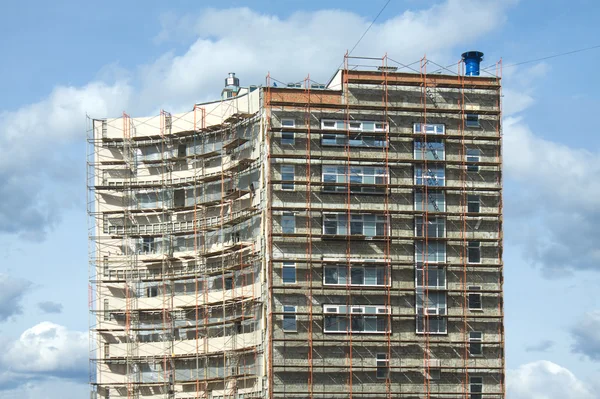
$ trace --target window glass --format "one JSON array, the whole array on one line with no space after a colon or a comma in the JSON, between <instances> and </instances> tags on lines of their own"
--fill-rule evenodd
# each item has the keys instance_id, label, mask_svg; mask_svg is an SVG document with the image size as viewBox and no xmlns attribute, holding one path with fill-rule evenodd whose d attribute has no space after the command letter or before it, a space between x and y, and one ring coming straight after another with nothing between
<instances>
[{"instance_id":1,"label":"window glass","mask_svg":"<svg viewBox=\"0 0 600 399\"><path fill-rule=\"evenodd\" d=\"M478 195L468 195L467 198L468 207L467 212L474 213L479 213L480 211L480 196Z\"/></svg>"},{"instance_id":2,"label":"window glass","mask_svg":"<svg viewBox=\"0 0 600 399\"><path fill-rule=\"evenodd\" d=\"M281 135L281 144L288 145L293 145L295 141L295 137L294 132L282 132Z\"/></svg>"},{"instance_id":3,"label":"window glass","mask_svg":"<svg viewBox=\"0 0 600 399\"><path fill-rule=\"evenodd\" d=\"M282 277L283 283L287 283L285 284L292 283L296 283L296 267L295 263L284 262L283 264L282 273Z\"/></svg>"},{"instance_id":4,"label":"window glass","mask_svg":"<svg viewBox=\"0 0 600 399\"><path fill-rule=\"evenodd\" d=\"M281 221L282 233L287 234L291 234L295 233L295 215L291 213L284 213L282 216Z\"/></svg>"},{"instance_id":5,"label":"window glass","mask_svg":"<svg viewBox=\"0 0 600 399\"><path fill-rule=\"evenodd\" d=\"M427 190L427 195L422 191L417 189L415 192L415 210L419 210L423 211L425 207L428 211L437 212L444 212L446 208L445 205L445 194L443 191Z\"/></svg>"},{"instance_id":6,"label":"window glass","mask_svg":"<svg viewBox=\"0 0 600 399\"><path fill-rule=\"evenodd\" d=\"M422 166L418 165L419 166L415 166L415 184L419 185L436 186L445 186L445 170L443 166L431 166L424 170Z\"/></svg>"},{"instance_id":7,"label":"window glass","mask_svg":"<svg viewBox=\"0 0 600 399\"><path fill-rule=\"evenodd\" d=\"M294 185L293 181L295 180L295 169L293 165L282 165L281 168L281 179L286 182L282 184L282 189L285 190L294 190Z\"/></svg>"},{"instance_id":8,"label":"window glass","mask_svg":"<svg viewBox=\"0 0 600 399\"><path fill-rule=\"evenodd\" d=\"M445 160L445 146L443 140L427 140L427 142L419 140L414 140L414 158L417 160Z\"/></svg>"}]
</instances>

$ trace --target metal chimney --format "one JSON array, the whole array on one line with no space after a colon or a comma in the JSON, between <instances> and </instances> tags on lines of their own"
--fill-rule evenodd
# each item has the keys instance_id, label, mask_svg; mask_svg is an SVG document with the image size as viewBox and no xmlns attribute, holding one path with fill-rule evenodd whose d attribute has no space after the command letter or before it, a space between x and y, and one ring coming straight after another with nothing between
<instances>
[{"instance_id":1,"label":"metal chimney","mask_svg":"<svg viewBox=\"0 0 600 399\"><path fill-rule=\"evenodd\" d=\"M465 64L465 76L480 76L480 64L483 59L484 53L477 51L469 51L462 54L462 58Z\"/></svg>"}]
</instances>

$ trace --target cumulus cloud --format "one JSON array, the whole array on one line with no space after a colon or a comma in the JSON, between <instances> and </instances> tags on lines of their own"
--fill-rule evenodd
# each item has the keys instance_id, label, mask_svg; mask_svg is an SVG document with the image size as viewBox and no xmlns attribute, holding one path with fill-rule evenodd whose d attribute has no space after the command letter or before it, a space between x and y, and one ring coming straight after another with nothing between
<instances>
[{"instance_id":1,"label":"cumulus cloud","mask_svg":"<svg viewBox=\"0 0 600 399\"><path fill-rule=\"evenodd\" d=\"M0 322L3 322L16 315L22 314L23 311L21 302L24 296L31 287L31 282L21 279L14 278L0 272Z\"/></svg>"},{"instance_id":2,"label":"cumulus cloud","mask_svg":"<svg viewBox=\"0 0 600 399\"><path fill-rule=\"evenodd\" d=\"M42 302L38 302L38 308L44 312L47 313L62 313L63 306L59 303L50 301L46 301Z\"/></svg>"},{"instance_id":3,"label":"cumulus cloud","mask_svg":"<svg viewBox=\"0 0 600 399\"><path fill-rule=\"evenodd\" d=\"M157 56L155 61L128 71L105 73L112 81L95 80L81 87L59 86L42 101L14 110L0 110L0 196L5 199L0 206L0 232L18 234L38 239L60 220L61 210L84 201L79 187L84 168L85 113L97 118L116 116L124 109L133 115L153 115L161 108L174 112L190 109L194 102L216 98L221 90L225 73L237 71L244 84L261 84L267 72L271 71L274 77L286 81L303 80L310 71L313 80L326 81L340 63L344 52L365 30L372 19L349 12L334 10L295 13L286 18L256 12L244 7L224 10L208 9L196 15L168 15L163 18L163 31L158 34L156 41L187 38L190 47L181 54L172 52ZM389 56L401 62L411 62L420 58L426 52L431 59L456 61L465 46L501 25L505 19L506 11L515 1L469 0L448 0L425 9L405 12L373 25L354 54L381 56L387 52ZM464 29L464 20L471 21L468 29Z\"/></svg>"},{"instance_id":4,"label":"cumulus cloud","mask_svg":"<svg viewBox=\"0 0 600 399\"><path fill-rule=\"evenodd\" d=\"M594 361L600 361L600 311L593 311L585 314L571 329L571 335L573 339L572 352L580 354Z\"/></svg>"},{"instance_id":5,"label":"cumulus cloud","mask_svg":"<svg viewBox=\"0 0 600 399\"><path fill-rule=\"evenodd\" d=\"M46 321L38 324L24 331L18 339L8 345L0 356L0 364L16 373L22 374L25 378L35 376L41 377L48 376L83 380L87 380L88 360L88 337L87 333L68 330L66 327Z\"/></svg>"},{"instance_id":6,"label":"cumulus cloud","mask_svg":"<svg viewBox=\"0 0 600 399\"><path fill-rule=\"evenodd\" d=\"M81 190L75 190L75 184L80 185L84 171L84 163L83 159L86 127L85 118L86 112L99 115L116 114L128 103L130 88L127 84L119 82L112 84L93 82L82 87L58 87L45 99L40 102L26 106L14 111L0 111L0 196L4 199L0 205L0 233L17 233L30 238L42 238L48 227L52 226L58 221L60 210L73 205L73 198L79 197L78 205L83 206L83 197L77 195Z\"/></svg>"},{"instance_id":7,"label":"cumulus cloud","mask_svg":"<svg viewBox=\"0 0 600 399\"><path fill-rule=\"evenodd\" d=\"M527 216L520 219L519 235L526 250L526 255L532 262L541 267L547 277L555 277L580 269L599 269L600 261L600 250L597 244L600 239L597 226L600 222L600 203L596 200L600 195L600 183L595 177L600 171L600 153L581 148L574 148L544 139L534 134L522 118L510 117L504 120L505 170L507 181L519 184L520 190L511 191L514 201L507 203L507 216Z\"/></svg>"},{"instance_id":8,"label":"cumulus cloud","mask_svg":"<svg viewBox=\"0 0 600 399\"><path fill-rule=\"evenodd\" d=\"M514 370L508 370L507 375L507 398L512 399L598 399L598 397L589 385L577 378L572 372L567 369L549 361L541 360L523 365Z\"/></svg>"}]
</instances>

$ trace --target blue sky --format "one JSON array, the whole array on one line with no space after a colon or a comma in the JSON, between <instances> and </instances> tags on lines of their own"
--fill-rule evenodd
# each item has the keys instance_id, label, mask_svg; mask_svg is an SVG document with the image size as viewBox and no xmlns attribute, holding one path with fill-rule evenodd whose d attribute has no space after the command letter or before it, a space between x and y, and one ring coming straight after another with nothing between
<instances>
[{"instance_id":1,"label":"blue sky","mask_svg":"<svg viewBox=\"0 0 600 399\"><path fill-rule=\"evenodd\" d=\"M245 1L163 2L9 2L0 16L0 94L0 254L0 398L71 398L87 396L87 231L85 207L85 113L98 117L117 116L124 110L135 116L154 115L161 109L177 112L190 109L194 102L217 98L227 71L236 71L243 84L262 84L267 71L280 81L301 81L309 72L314 79L325 83L386 1L327 1ZM600 200L600 185L595 178L600 170L600 140L594 119L600 106L597 66L600 49L513 67L512 64L600 44L598 21L600 6L596 1L441 0L437 1L393 0L353 54L380 57L386 52L397 61L410 64L424 55L442 65L455 64L463 51L476 49L486 53L485 66L503 57L504 69L506 330L509 399L540 398L599 398L597 381L600 374L600 305L595 295L600 282Z\"/></svg>"}]
</instances>

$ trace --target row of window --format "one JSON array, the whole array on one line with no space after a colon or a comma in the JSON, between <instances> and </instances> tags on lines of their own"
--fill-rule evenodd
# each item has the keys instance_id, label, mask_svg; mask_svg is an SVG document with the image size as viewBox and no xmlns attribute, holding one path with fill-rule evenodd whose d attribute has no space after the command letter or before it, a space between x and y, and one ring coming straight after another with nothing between
<instances>
[{"instance_id":1,"label":"row of window","mask_svg":"<svg viewBox=\"0 0 600 399\"><path fill-rule=\"evenodd\" d=\"M377 189L376 185L381 185L389 183L389 175L384 168L380 168L353 166L349 168L345 166L323 166L321 181L328 184L324 185L323 191L334 192L347 192L349 182L351 191L356 190L366 192L384 192ZM445 168L442 166L437 166L429 165L426 169L419 165L414 167L414 185L425 185L431 187L444 187L446 181ZM294 165L281 165L280 169L282 182L281 189L291 191L295 189L295 180L296 174ZM479 171L478 165L468 165L466 170L473 171ZM371 187L352 187L353 184L366 185L374 185ZM472 161L479 161L479 155L470 156ZM340 184L336 187L334 184Z\"/></svg>"},{"instance_id":2,"label":"row of window","mask_svg":"<svg viewBox=\"0 0 600 399\"><path fill-rule=\"evenodd\" d=\"M323 333L346 333L375 334L391 332L391 327L389 323L389 309L383 306L357 306L335 305L324 305L323 328ZM422 334L447 334L447 319L442 317L445 313L445 298L442 304L432 295L433 302L424 307L422 303L418 303L416 323L416 332ZM298 332L297 313L297 306L283 305L282 328L284 332ZM483 333L479 331L473 331L469 333L470 355L481 355L483 351L482 345Z\"/></svg>"},{"instance_id":3,"label":"row of window","mask_svg":"<svg viewBox=\"0 0 600 399\"><path fill-rule=\"evenodd\" d=\"M325 119L321 121L321 129L326 130L335 130L369 132L384 132L389 131L389 127L388 123L379 121L341 120L331 120ZM442 135L446 133L444 124L418 123L413 123L413 133L432 134L438 134ZM480 127L479 114L465 114L465 126L470 127ZM281 119L281 126L291 128L296 127L295 119Z\"/></svg>"}]
</instances>

